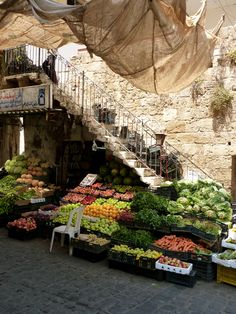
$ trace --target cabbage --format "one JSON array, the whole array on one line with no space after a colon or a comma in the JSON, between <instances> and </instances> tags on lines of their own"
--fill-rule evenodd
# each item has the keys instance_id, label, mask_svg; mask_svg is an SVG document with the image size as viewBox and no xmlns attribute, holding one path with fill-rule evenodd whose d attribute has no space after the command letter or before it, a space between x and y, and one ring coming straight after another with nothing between
<instances>
[{"instance_id":1,"label":"cabbage","mask_svg":"<svg viewBox=\"0 0 236 314\"><path fill-rule=\"evenodd\" d=\"M205 215L209 218L216 218L216 215L214 211L212 210L207 210L205 213Z\"/></svg>"},{"instance_id":2,"label":"cabbage","mask_svg":"<svg viewBox=\"0 0 236 314\"><path fill-rule=\"evenodd\" d=\"M183 205L185 205L189 204L189 202L187 198L185 197L181 197L177 199L177 202Z\"/></svg>"}]
</instances>

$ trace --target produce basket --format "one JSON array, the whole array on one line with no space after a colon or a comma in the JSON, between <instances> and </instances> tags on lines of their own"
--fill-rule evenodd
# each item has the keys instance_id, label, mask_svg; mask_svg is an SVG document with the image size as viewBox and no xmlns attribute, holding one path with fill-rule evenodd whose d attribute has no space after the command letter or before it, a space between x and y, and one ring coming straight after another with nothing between
<instances>
[{"instance_id":1,"label":"produce basket","mask_svg":"<svg viewBox=\"0 0 236 314\"><path fill-rule=\"evenodd\" d=\"M188 268L185 268L173 266L165 264L159 263L157 260L155 264L156 269L162 270L164 271L173 272L179 274L186 275L190 274L191 270L192 271L193 266L190 262Z\"/></svg>"},{"instance_id":2,"label":"produce basket","mask_svg":"<svg viewBox=\"0 0 236 314\"><path fill-rule=\"evenodd\" d=\"M217 265L217 282L220 283L222 282L230 284L236 286L236 269L230 268L225 267L221 265Z\"/></svg>"},{"instance_id":3,"label":"produce basket","mask_svg":"<svg viewBox=\"0 0 236 314\"><path fill-rule=\"evenodd\" d=\"M186 275L184 275L172 272L166 272L166 281L182 285L189 287L193 287L195 284L197 279L196 275L196 271L192 270L190 274Z\"/></svg>"}]
</instances>

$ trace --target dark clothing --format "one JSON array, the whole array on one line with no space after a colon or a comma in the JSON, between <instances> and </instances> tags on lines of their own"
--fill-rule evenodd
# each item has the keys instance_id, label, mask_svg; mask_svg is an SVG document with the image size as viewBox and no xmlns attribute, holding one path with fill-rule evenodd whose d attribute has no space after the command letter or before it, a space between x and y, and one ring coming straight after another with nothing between
<instances>
[{"instance_id":1,"label":"dark clothing","mask_svg":"<svg viewBox=\"0 0 236 314\"><path fill-rule=\"evenodd\" d=\"M55 69L55 65L56 57L53 55L49 55L45 61L43 62L42 67L44 71L52 81L56 84L58 83L58 82Z\"/></svg>"}]
</instances>

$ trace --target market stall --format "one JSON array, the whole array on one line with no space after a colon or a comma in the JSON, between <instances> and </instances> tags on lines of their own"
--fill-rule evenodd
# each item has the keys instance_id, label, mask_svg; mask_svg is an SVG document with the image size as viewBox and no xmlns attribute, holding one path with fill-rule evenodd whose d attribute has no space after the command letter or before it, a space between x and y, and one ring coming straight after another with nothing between
<instances>
[{"instance_id":1,"label":"market stall","mask_svg":"<svg viewBox=\"0 0 236 314\"><path fill-rule=\"evenodd\" d=\"M25 240L35 236L39 236L50 239L53 230L56 226L67 224L70 213L73 209L83 205L84 209L80 227L80 233L74 235L70 244L73 249L73 256L86 258L93 262L107 258L109 267L113 267L160 280L165 280L190 287L193 287L197 279L210 281L216 279L222 282L229 282L223 279L221 267L229 267L224 264L216 267L216 259L230 258L234 263L229 262L231 275L234 271L232 267L236 261L234 252L222 252L224 245L234 245L234 229L229 229L232 224L232 210L230 194L220 184L210 180L200 180L193 182L180 180L173 183L167 182L161 187L155 191L151 191L142 185L128 185L131 181L126 178L131 175L130 169L110 162L106 164L107 169L102 165L100 174L89 174L79 185L65 189L57 203L53 201L37 204L37 211L23 213L24 217L8 222L9 236ZM31 185L38 175L37 170L27 164L27 174L18 174L17 186L28 186L28 193L41 193L51 185L44 182L43 187ZM15 230L23 229L24 236L19 237ZM0 186L2 192L2 181L10 176L8 176L0 180ZM33 178L29 178L30 173ZM31 200L35 197L31 195Z\"/></svg>"}]
</instances>

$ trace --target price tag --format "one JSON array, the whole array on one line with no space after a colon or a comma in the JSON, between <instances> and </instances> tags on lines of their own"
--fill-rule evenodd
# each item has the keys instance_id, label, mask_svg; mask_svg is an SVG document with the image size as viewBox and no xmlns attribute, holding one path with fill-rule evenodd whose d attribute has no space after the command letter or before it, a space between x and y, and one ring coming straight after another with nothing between
<instances>
[{"instance_id":1,"label":"price tag","mask_svg":"<svg viewBox=\"0 0 236 314\"><path fill-rule=\"evenodd\" d=\"M33 204L45 202L45 198L33 198L30 200L31 204Z\"/></svg>"},{"instance_id":2,"label":"price tag","mask_svg":"<svg viewBox=\"0 0 236 314\"><path fill-rule=\"evenodd\" d=\"M82 186L89 186L93 184L96 180L98 176L97 174L87 174L87 176L81 181L79 185Z\"/></svg>"}]
</instances>

